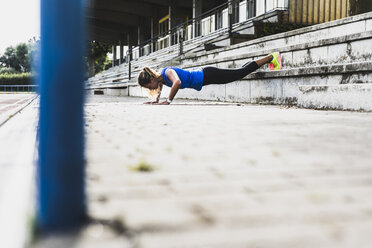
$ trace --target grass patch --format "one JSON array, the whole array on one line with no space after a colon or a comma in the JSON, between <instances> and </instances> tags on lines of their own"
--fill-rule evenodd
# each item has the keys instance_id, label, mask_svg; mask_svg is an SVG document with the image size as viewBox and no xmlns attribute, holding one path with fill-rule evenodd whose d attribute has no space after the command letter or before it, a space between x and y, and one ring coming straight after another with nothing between
<instances>
[{"instance_id":1,"label":"grass patch","mask_svg":"<svg viewBox=\"0 0 372 248\"><path fill-rule=\"evenodd\" d=\"M40 229L35 215L29 215L27 218L27 225L30 236L30 243L32 244L36 244L37 242L41 237L41 231Z\"/></svg>"},{"instance_id":2,"label":"grass patch","mask_svg":"<svg viewBox=\"0 0 372 248\"><path fill-rule=\"evenodd\" d=\"M154 171L154 167L148 163L144 160L141 160L137 165L133 166L130 168L132 171L139 172L150 172Z\"/></svg>"}]
</instances>

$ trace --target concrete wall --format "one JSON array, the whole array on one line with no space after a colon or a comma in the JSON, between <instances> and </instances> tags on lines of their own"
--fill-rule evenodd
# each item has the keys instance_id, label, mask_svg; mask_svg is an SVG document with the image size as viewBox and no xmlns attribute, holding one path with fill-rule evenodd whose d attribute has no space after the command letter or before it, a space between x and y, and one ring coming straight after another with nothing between
<instances>
[{"instance_id":1,"label":"concrete wall","mask_svg":"<svg viewBox=\"0 0 372 248\"><path fill-rule=\"evenodd\" d=\"M326 109L333 109L356 110L372 110L372 100L371 96L372 92L372 83L365 84L356 84L334 85L303 86L298 87L302 93L298 100L298 105L305 108ZM325 102L324 99L328 99Z\"/></svg>"}]
</instances>

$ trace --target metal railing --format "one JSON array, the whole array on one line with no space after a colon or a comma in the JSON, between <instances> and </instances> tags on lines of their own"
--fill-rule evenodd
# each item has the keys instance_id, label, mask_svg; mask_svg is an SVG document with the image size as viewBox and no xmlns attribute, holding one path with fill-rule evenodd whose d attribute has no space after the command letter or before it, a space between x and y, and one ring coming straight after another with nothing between
<instances>
[{"instance_id":1,"label":"metal railing","mask_svg":"<svg viewBox=\"0 0 372 248\"><path fill-rule=\"evenodd\" d=\"M33 92L38 92L38 85L0 85L0 92L22 92L26 93Z\"/></svg>"},{"instance_id":2,"label":"metal railing","mask_svg":"<svg viewBox=\"0 0 372 248\"><path fill-rule=\"evenodd\" d=\"M161 49L177 44L181 44L185 41L209 34L223 28L227 28L231 29L233 24L245 21L255 17L277 9L288 9L288 0L247 0L243 1L231 0L220 5L196 17L178 25L152 38L147 40L132 48L128 49L124 62L128 62L130 57L135 59Z\"/></svg>"},{"instance_id":3,"label":"metal railing","mask_svg":"<svg viewBox=\"0 0 372 248\"><path fill-rule=\"evenodd\" d=\"M222 12L227 10L228 2L226 2L196 17L178 25L154 37L147 40L132 48L128 50L127 55L127 59L130 53L134 59L158 50L177 44L184 42L182 41L190 40L206 33L201 31L203 30L202 23L205 27L205 19L211 18L213 16L220 16ZM216 25L213 29L213 31L223 27L221 25Z\"/></svg>"},{"instance_id":4,"label":"metal railing","mask_svg":"<svg viewBox=\"0 0 372 248\"><path fill-rule=\"evenodd\" d=\"M179 44L179 54L183 54L183 42L194 39L198 37L207 35L221 29L227 28L231 33L233 24L246 21L269 12L276 10L288 10L288 0L246 0L242 1L234 0L230 0L196 17L178 25L141 43L134 47L129 47L122 62L128 63L128 78L131 79L131 60L136 59L140 57L173 45ZM115 61L115 65L120 64Z\"/></svg>"}]
</instances>

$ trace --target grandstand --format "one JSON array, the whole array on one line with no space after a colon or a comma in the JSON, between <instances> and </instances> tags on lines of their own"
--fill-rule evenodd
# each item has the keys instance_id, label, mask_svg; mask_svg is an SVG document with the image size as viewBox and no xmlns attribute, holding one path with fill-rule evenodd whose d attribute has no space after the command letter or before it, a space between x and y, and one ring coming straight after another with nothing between
<instances>
[{"instance_id":1,"label":"grandstand","mask_svg":"<svg viewBox=\"0 0 372 248\"><path fill-rule=\"evenodd\" d=\"M120 35L128 39L112 43L120 46L120 59L114 51L113 67L89 79L86 86L87 90L94 94L141 96L147 96L147 92L136 84L137 73L143 66L149 66L158 70L166 66L177 66L183 68L201 67L211 65L223 68L237 68L248 60L252 60L278 50L282 52L284 70L273 72L262 69L237 82L222 86L211 85L206 87L200 92L185 90L178 93L177 98L268 104L284 104L323 109L361 110L372 110L370 101L372 85L371 76L372 63L371 58L372 12L360 14L363 1L354 1L312 0L308 1L296 0L199 1L172 1L172 6L161 6L164 1L139 1L132 4L143 4L143 6L157 6L157 15L153 11L136 23L137 45L132 47L133 27ZM100 40L104 33L98 35L97 27L93 24L92 39ZM102 12L100 4L92 3L92 15ZM162 9L169 10L163 18L158 17ZM123 48L125 44L130 48L124 59ZM143 24L147 18L151 25ZM107 42L108 36L100 41ZM130 7L133 1L126 1ZM169 91L163 90L164 97ZM112 1L108 1L107 9ZM184 15L192 12L192 16ZM120 1L113 1L118 5ZM182 16L186 18L176 18Z\"/></svg>"}]
</instances>

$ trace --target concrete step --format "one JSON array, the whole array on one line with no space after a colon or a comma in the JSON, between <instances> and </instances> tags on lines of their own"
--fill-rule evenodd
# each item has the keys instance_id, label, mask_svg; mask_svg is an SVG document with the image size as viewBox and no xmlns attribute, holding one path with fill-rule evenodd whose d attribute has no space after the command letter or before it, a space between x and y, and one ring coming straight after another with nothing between
<instances>
[{"instance_id":1,"label":"concrete step","mask_svg":"<svg viewBox=\"0 0 372 248\"><path fill-rule=\"evenodd\" d=\"M356 93L351 93L349 101L353 100L366 105L363 109L367 110L369 104L367 103L368 99L372 99L372 93L367 90L364 91L364 84L367 89L372 82L370 71L372 67L372 62L363 62L359 63L342 64L329 66L324 66L302 67L278 71L260 71L248 75L245 79L224 85L209 85L205 87L200 92L190 89L185 89L177 93L178 98L212 100L260 104L276 104L297 105L300 97L304 97L299 87L310 85L328 85L331 87L348 87L344 85L360 85L360 89L363 93L363 97L364 101L359 101ZM169 93L169 88L164 86L162 96L166 98ZM137 91L138 96L147 92ZM136 93L135 89L131 89L132 94ZM347 94L347 88L344 88L344 94ZM352 110L359 110L359 107L357 107Z\"/></svg>"},{"instance_id":2,"label":"concrete step","mask_svg":"<svg viewBox=\"0 0 372 248\"><path fill-rule=\"evenodd\" d=\"M251 40L252 40L256 38L256 35L252 34L245 34L233 33L230 38L230 44L232 45L237 44Z\"/></svg>"},{"instance_id":3,"label":"concrete step","mask_svg":"<svg viewBox=\"0 0 372 248\"><path fill-rule=\"evenodd\" d=\"M213 52L205 56L197 57L187 57L182 60L181 67L188 68L209 65L216 65L223 68L239 67L248 61L258 58L279 50L282 54L282 60L284 68L293 68L318 65L327 65L356 62L365 61L371 61L372 55L372 30L355 34L340 36L335 38L321 39L314 41L310 40L305 43L267 49L263 48L256 50L252 50L248 48L234 49L224 48L226 51L225 56L217 55Z\"/></svg>"},{"instance_id":4,"label":"concrete step","mask_svg":"<svg viewBox=\"0 0 372 248\"><path fill-rule=\"evenodd\" d=\"M339 20L316 25L295 30L279 34L268 36L239 44L226 48L214 50L213 52L201 52L193 55L201 59L205 56L207 61L209 57L217 58L229 56L233 54L238 54L255 51L272 49L276 49L279 47L283 47L301 44L322 39L326 39L355 34L372 30L372 16L371 12L366 14L350 17Z\"/></svg>"},{"instance_id":5,"label":"concrete step","mask_svg":"<svg viewBox=\"0 0 372 248\"><path fill-rule=\"evenodd\" d=\"M318 109L332 109L355 110L372 111L372 83L366 83L362 84L352 84L330 85L309 85L299 86L300 93L298 97L298 104L300 107Z\"/></svg>"}]
</instances>

